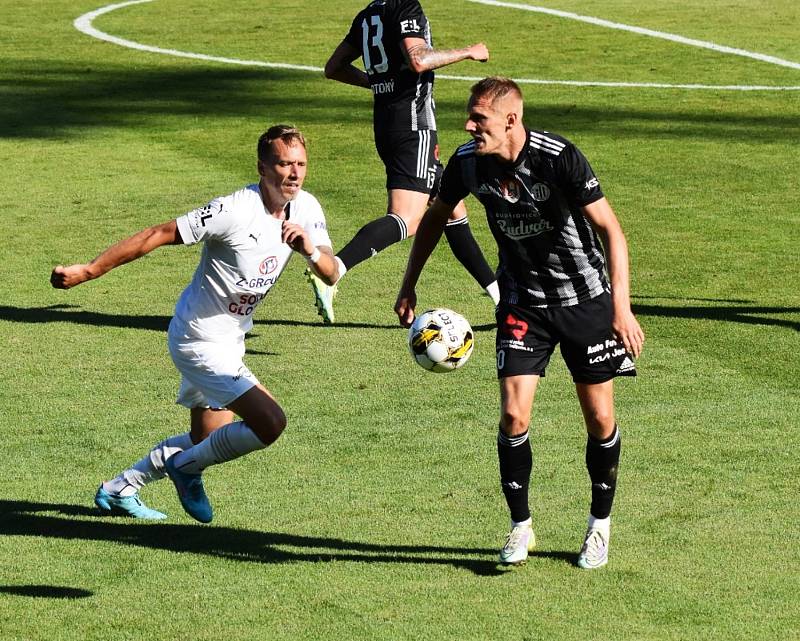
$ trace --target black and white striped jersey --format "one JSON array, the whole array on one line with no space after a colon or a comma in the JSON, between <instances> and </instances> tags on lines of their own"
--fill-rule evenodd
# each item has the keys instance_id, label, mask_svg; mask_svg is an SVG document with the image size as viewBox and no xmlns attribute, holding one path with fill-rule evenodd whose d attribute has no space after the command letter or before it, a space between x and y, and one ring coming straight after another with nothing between
<instances>
[{"instance_id":1,"label":"black and white striped jersey","mask_svg":"<svg viewBox=\"0 0 800 641\"><path fill-rule=\"evenodd\" d=\"M418 0L374 0L356 16L344 40L361 52L364 67L368 75L374 98L374 126L376 134L391 131L420 131L436 129L435 108L432 95L434 78L432 70L418 75L406 63L401 47L402 40L409 37L423 38L432 47L430 26Z\"/></svg>"},{"instance_id":2,"label":"black and white striped jersey","mask_svg":"<svg viewBox=\"0 0 800 641\"><path fill-rule=\"evenodd\" d=\"M485 207L489 225L499 247L498 280L503 300L511 303L541 307L561 307L579 304L610 290L602 247L597 235L580 208L604 197L599 182L585 157L576 146L563 137L544 131L526 130L529 139L514 163L504 164L492 155L477 156L474 140L459 147L448 163L443 175L439 196L447 204L456 204L471 192Z\"/></svg>"}]
</instances>

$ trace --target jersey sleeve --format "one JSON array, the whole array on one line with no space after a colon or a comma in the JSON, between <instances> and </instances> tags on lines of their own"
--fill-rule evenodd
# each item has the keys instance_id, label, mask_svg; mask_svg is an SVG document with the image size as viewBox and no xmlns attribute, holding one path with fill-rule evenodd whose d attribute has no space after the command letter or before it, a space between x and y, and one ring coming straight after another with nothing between
<instances>
[{"instance_id":1,"label":"jersey sleeve","mask_svg":"<svg viewBox=\"0 0 800 641\"><path fill-rule=\"evenodd\" d=\"M598 200L604 196L598 180L587 159L577 147L570 143L564 149L558 158L555 164L557 179L563 188L568 199L572 205L582 207Z\"/></svg>"},{"instance_id":2,"label":"jersey sleeve","mask_svg":"<svg viewBox=\"0 0 800 641\"><path fill-rule=\"evenodd\" d=\"M361 11L354 19L348 32L344 38L345 41L358 51L362 51L362 28L361 23L363 19Z\"/></svg>"},{"instance_id":3,"label":"jersey sleeve","mask_svg":"<svg viewBox=\"0 0 800 641\"><path fill-rule=\"evenodd\" d=\"M395 22L394 26L400 39L411 37L425 38L427 22L427 19L419 2L415 0L401 3L393 17Z\"/></svg>"},{"instance_id":4,"label":"jersey sleeve","mask_svg":"<svg viewBox=\"0 0 800 641\"><path fill-rule=\"evenodd\" d=\"M442 202L455 206L469 194L469 190L464 181L460 157L455 153L449 160L443 172L439 189L437 196Z\"/></svg>"},{"instance_id":5,"label":"jersey sleeve","mask_svg":"<svg viewBox=\"0 0 800 641\"><path fill-rule=\"evenodd\" d=\"M177 218L176 223L184 245L192 245L200 242L224 237L227 233L232 222L232 216L227 210L224 199L216 198L204 206L191 211Z\"/></svg>"},{"instance_id":6,"label":"jersey sleeve","mask_svg":"<svg viewBox=\"0 0 800 641\"><path fill-rule=\"evenodd\" d=\"M307 205L308 209L307 218L304 225L304 229L312 243L315 247L322 246L332 247L332 242L328 233L326 220L321 205L314 197L309 195L310 197Z\"/></svg>"}]
</instances>

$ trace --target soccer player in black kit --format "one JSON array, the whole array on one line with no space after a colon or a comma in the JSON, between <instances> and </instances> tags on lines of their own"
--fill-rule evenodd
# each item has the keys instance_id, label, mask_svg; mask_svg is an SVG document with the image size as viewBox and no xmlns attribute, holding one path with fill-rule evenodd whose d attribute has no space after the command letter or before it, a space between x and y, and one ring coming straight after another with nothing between
<instances>
[{"instance_id":1,"label":"soccer player in black kit","mask_svg":"<svg viewBox=\"0 0 800 641\"><path fill-rule=\"evenodd\" d=\"M498 280L501 298L496 315L497 325L496 348L501 407L497 447L502 488L510 511L511 529L499 558L505 564L524 563L535 542L527 495L533 460L528 433L534 394L557 343L572 375L587 430L586 464L591 482L591 503L587 530L576 564L588 570L607 564L610 533L610 514L615 492L620 451L620 433L614 416L613 378L635 375L634 358L640 355L645 337L630 307L628 251L625 236L586 158L571 142L555 134L527 129L522 123L523 103L520 88L508 78L485 78L472 87L465 128L473 140L459 148L447 164L438 196L421 221L395 307L401 324L407 326L413 321L418 277L456 203L472 192L485 207L489 225L499 249Z\"/></svg>"},{"instance_id":2,"label":"soccer player in black kit","mask_svg":"<svg viewBox=\"0 0 800 641\"><path fill-rule=\"evenodd\" d=\"M387 214L363 226L337 255L340 278L350 269L391 245L413 235L437 187L442 168L439 161L433 92L434 69L464 60L487 61L489 53L484 44L478 43L462 49L433 50L429 23L418 0L374 0L356 16L348 33L332 54L325 67L325 77L347 84L371 89L374 97L373 122L376 149L386 168L388 200ZM452 215L445 232L454 254L497 304L499 295L495 276L472 235L463 203L459 203ZM326 323L334 322L333 299L337 289L326 285L312 273L307 274L314 289L319 312ZM364 72L351 64L360 56L363 62Z\"/></svg>"}]
</instances>

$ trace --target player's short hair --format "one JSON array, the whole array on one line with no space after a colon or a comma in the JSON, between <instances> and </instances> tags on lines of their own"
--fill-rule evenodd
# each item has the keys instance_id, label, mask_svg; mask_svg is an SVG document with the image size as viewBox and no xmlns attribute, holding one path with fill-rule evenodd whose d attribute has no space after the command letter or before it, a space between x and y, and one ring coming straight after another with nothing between
<instances>
[{"instance_id":1,"label":"player's short hair","mask_svg":"<svg viewBox=\"0 0 800 641\"><path fill-rule=\"evenodd\" d=\"M480 81L471 87L471 94L473 98L485 98L491 103L510 95L522 101L522 93L520 88L516 82L509 78L497 76L484 78Z\"/></svg>"},{"instance_id":2,"label":"player's short hair","mask_svg":"<svg viewBox=\"0 0 800 641\"><path fill-rule=\"evenodd\" d=\"M272 143L280 139L288 146L292 146L296 144L301 144L305 149L306 145L305 137L299 129L291 125L279 124L271 127L259 137L257 148L257 158L262 161L267 161L272 153Z\"/></svg>"}]
</instances>

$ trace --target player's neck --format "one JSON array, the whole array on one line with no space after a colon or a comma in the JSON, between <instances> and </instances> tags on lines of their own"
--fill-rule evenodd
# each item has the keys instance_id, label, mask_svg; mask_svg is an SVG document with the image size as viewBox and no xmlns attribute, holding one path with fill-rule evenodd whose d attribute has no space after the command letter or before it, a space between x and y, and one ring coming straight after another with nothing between
<instances>
[{"instance_id":1,"label":"player's neck","mask_svg":"<svg viewBox=\"0 0 800 641\"><path fill-rule=\"evenodd\" d=\"M285 218L285 207L288 201L281 198L272 198L268 190L259 182L259 191L261 199L267 214L279 219Z\"/></svg>"},{"instance_id":2,"label":"player's neck","mask_svg":"<svg viewBox=\"0 0 800 641\"><path fill-rule=\"evenodd\" d=\"M511 131L506 145L503 146L498 156L501 162L509 164L515 164L520 154L524 148L527 140L527 135L524 128L518 127Z\"/></svg>"}]
</instances>

